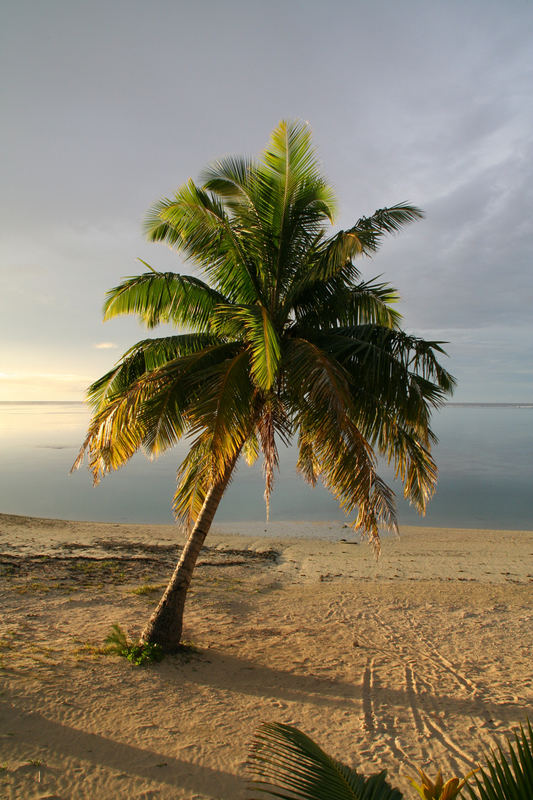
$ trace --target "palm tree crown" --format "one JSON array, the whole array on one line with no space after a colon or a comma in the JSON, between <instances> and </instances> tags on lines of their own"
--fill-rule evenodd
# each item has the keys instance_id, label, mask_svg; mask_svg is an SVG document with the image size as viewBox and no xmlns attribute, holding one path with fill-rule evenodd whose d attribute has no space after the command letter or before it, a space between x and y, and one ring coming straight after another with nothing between
<instances>
[{"instance_id":1,"label":"palm tree crown","mask_svg":"<svg viewBox=\"0 0 533 800\"><path fill-rule=\"evenodd\" d=\"M376 472L377 453L394 463L407 497L421 513L436 484L436 468L429 451L434 440L429 415L453 389L453 379L437 360L441 345L408 335L399 328L400 316L392 306L398 296L388 283L363 279L353 261L376 252L383 237L423 215L416 207L402 203L359 219L350 229L330 233L335 209L334 194L321 175L307 124L282 122L274 131L260 160L225 158L208 167L197 185L192 180L151 209L145 226L149 240L165 242L192 261L203 277L153 271L123 281L108 293L104 311L105 320L121 314L134 314L150 328L169 322L178 328L177 335L141 340L124 355L118 365L88 388L94 414L77 465L86 451L94 478L121 466L140 448L154 456L175 444L184 434L191 439L190 449L179 469L174 508L178 517L190 524L197 519L209 490L232 468L242 451L250 464L262 450L265 466L267 507L278 458L276 438L286 442L296 435L299 449L298 469L312 485L320 478L338 499L347 514L357 513L354 524L377 542L379 525L397 527L393 493Z\"/></svg>"}]
</instances>

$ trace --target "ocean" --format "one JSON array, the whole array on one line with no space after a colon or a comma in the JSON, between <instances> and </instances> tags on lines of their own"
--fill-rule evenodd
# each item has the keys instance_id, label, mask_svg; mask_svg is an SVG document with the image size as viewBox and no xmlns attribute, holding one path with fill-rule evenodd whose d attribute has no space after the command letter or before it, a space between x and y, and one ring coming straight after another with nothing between
<instances>
[{"instance_id":1,"label":"ocean","mask_svg":"<svg viewBox=\"0 0 533 800\"><path fill-rule=\"evenodd\" d=\"M0 512L53 518L135 523L172 523L171 502L174 491L176 467L188 448L186 441L153 462L140 454L118 472L110 474L95 488L86 467L71 475L69 471L85 435L90 413L83 403L40 403L2 402L0 406ZM432 425L440 440L434 452L439 469L438 489L430 503L425 517L420 517L401 497L401 487L396 483L400 524L470 528L533 529L533 404L470 404L452 403L435 413ZM280 468L271 502L270 519L275 520L345 520L335 500L323 487L310 488L295 471L296 451L290 448L280 451ZM265 521L264 487L260 461L252 468L241 465L219 508L215 521ZM385 467L380 474L392 481L392 472Z\"/></svg>"}]
</instances>

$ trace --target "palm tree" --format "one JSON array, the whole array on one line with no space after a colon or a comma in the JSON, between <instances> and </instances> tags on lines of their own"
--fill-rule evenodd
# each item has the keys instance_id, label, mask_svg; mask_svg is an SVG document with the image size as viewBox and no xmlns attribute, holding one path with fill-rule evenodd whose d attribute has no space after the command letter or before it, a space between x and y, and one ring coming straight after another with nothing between
<instances>
[{"instance_id":1,"label":"palm tree","mask_svg":"<svg viewBox=\"0 0 533 800\"><path fill-rule=\"evenodd\" d=\"M192 261L204 277L149 271L124 281L108 293L103 318L133 313L149 328L169 322L185 333L140 341L125 353L117 365L87 390L94 413L75 468L86 454L96 483L107 471L119 468L140 448L153 457L173 446L183 436L190 438L190 450L179 468L174 507L176 517L190 527L190 535L168 586L141 639L171 651L179 645L185 600L196 560L223 494L241 454L251 463L263 452L267 510L278 460L276 438L286 443L296 434L299 448L298 469L313 486L320 477L348 515L356 512L354 524L378 544L378 525L397 527L393 493L376 472L376 451L395 464L407 497L422 513L436 483L436 468L429 450L434 439L429 415L453 388L453 379L436 361L441 345L408 335L399 328L400 315L392 307L398 296L391 286L376 279L364 281L353 261L359 256L372 256L384 236L423 216L418 208L402 203L359 219L351 228L327 235L334 213L334 194L321 176L307 124L282 122L274 131L260 160L227 157L213 164L202 174L199 186L191 180L151 209L145 227L150 241L165 242Z\"/></svg>"}]
</instances>

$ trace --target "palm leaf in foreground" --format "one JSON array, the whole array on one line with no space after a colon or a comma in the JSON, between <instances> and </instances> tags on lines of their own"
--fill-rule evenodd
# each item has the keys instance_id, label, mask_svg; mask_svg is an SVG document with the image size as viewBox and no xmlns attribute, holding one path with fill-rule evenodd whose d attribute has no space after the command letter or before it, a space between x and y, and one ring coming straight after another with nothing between
<instances>
[{"instance_id":1,"label":"palm leaf in foreground","mask_svg":"<svg viewBox=\"0 0 533 800\"><path fill-rule=\"evenodd\" d=\"M330 757L311 739L295 727L279 723L267 723L262 725L255 736L249 756L248 765L253 777L250 789L255 793L250 794L248 800L258 800L258 795L285 800L401 800L403 794L387 782L385 771L367 778L358 774L354 769Z\"/></svg>"},{"instance_id":2,"label":"palm leaf in foreground","mask_svg":"<svg viewBox=\"0 0 533 800\"><path fill-rule=\"evenodd\" d=\"M480 769L478 773L474 775L475 787L467 784L467 789L472 800L531 800L533 796L533 731L529 719L526 724L526 730L520 725L520 733L515 733L514 740L507 739L509 754L508 759L500 746L497 751L493 751L487 762L487 766Z\"/></svg>"}]
</instances>

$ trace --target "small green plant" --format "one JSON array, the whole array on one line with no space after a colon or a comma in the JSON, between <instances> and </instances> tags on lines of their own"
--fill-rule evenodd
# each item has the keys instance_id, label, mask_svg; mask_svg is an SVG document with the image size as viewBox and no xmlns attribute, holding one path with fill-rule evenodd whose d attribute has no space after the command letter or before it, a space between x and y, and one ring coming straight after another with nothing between
<instances>
[{"instance_id":1,"label":"small green plant","mask_svg":"<svg viewBox=\"0 0 533 800\"><path fill-rule=\"evenodd\" d=\"M141 666L149 663L158 662L162 660L164 656L163 648L158 644L144 643L135 643L129 640L126 634L118 624L114 624L109 635L105 641L107 652L114 653L125 658L136 666Z\"/></svg>"},{"instance_id":2,"label":"small green plant","mask_svg":"<svg viewBox=\"0 0 533 800\"><path fill-rule=\"evenodd\" d=\"M148 584L144 584L132 590L132 593L137 595L144 596L150 596L164 588L163 584L154 585Z\"/></svg>"}]
</instances>

